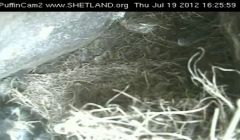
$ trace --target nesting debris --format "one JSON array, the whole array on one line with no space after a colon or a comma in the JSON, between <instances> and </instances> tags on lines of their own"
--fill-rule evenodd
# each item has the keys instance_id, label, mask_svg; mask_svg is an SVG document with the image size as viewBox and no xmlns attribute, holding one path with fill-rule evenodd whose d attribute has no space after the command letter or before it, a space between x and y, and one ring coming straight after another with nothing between
<instances>
[{"instance_id":1,"label":"nesting debris","mask_svg":"<svg viewBox=\"0 0 240 140\"><path fill-rule=\"evenodd\" d=\"M206 91L205 97L198 100L196 99L192 99L182 100L179 102L174 101L170 102L163 100L159 100L156 102L144 102L126 93L125 91L113 90L118 93L118 96L126 96L132 100L132 103L126 111L121 105L111 103L117 96L107 102L105 107L98 104L93 104L89 103L82 107L80 110L73 107L69 113L70 115L60 123L54 126L54 132L65 135L67 139L74 137L79 140L96 140L94 139L103 140L117 139L126 140L136 140L143 139L147 140L158 139L186 139L184 140L209 139L213 140L220 139L228 140L229 139L236 140L240 138L237 135L239 129L237 125L240 118L238 113L240 108L238 99L238 105L236 110L235 107L225 94L221 87L216 84L216 75L213 75L213 81L208 80L204 74L197 67L196 63L202 59L203 54L196 60L192 62L195 57L199 55L199 53L194 54L189 61L188 68L191 74L193 82L200 83L205 93ZM231 119L230 115L225 114L236 114ZM94 109L86 109L90 106L94 107ZM223 68L218 68L221 70L227 70ZM192 68L191 63L195 63ZM181 105L181 101L186 103ZM237 72L236 70L228 70ZM210 119L212 123L208 123Z\"/></svg>"}]
</instances>

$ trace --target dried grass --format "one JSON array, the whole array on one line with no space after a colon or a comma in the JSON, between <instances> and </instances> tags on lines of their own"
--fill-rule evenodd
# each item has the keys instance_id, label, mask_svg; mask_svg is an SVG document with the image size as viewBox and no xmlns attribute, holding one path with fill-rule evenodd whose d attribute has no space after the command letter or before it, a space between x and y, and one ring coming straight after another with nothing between
<instances>
[{"instance_id":1,"label":"dried grass","mask_svg":"<svg viewBox=\"0 0 240 140\"><path fill-rule=\"evenodd\" d=\"M238 129L237 124L240 119L239 112L239 99L237 109L235 109L235 106L225 94L221 87L216 84L216 75L213 75L212 81L208 80L204 74L202 74L201 70L197 68L197 62L200 61L204 54L203 52L199 57L199 52L190 58L188 68L195 83L201 84L204 91L210 95L192 103L187 101L188 106L187 108L182 104L178 104L178 106L163 100L156 103L152 102L144 102L126 93L127 88L122 91L118 90L114 90L118 94L108 101L105 106L94 104L87 104L80 109L72 108L70 112L70 116L63 120L62 123L56 124L53 129L55 133L66 135L67 139L74 136L79 140L85 139L86 140L101 140L120 139L124 140L153 139L172 139L183 139L187 140L198 139L209 139L214 140L221 139L226 140L233 139L231 140L237 139L236 134ZM127 110L123 109L120 105L110 103L119 96L124 96L132 100L132 105L129 106ZM207 128L208 135L204 134L204 124L208 123L211 119L211 127ZM226 113L235 114L230 120L220 120L223 119L229 119L229 115L225 118L220 116L226 116ZM208 113L205 117L207 111L214 109L213 115ZM235 70L229 70L217 67L218 69L226 71L232 71L239 72ZM85 109L90 106L94 107L94 109ZM151 108L152 104L158 107L156 108ZM198 56L197 60L192 60ZM194 66L190 66L192 62Z\"/></svg>"}]
</instances>

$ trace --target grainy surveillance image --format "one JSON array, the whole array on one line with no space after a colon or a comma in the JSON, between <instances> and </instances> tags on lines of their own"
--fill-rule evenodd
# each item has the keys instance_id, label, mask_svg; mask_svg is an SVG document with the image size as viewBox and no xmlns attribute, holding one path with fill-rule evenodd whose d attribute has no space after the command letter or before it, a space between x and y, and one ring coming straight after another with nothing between
<instances>
[{"instance_id":1,"label":"grainy surveillance image","mask_svg":"<svg viewBox=\"0 0 240 140\"><path fill-rule=\"evenodd\" d=\"M0 14L0 140L236 140L240 139L240 130L239 126L240 110L240 14L227 12L81 12L5 12Z\"/></svg>"}]
</instances>

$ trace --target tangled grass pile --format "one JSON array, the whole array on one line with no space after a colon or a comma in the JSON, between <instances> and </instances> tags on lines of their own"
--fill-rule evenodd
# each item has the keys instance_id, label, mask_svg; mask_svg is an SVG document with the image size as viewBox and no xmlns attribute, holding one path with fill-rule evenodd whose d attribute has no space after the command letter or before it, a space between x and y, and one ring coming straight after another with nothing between
<instances>
[{"instance_id":1,"label":"tangled grass pile","mask_svg":"<svg viewBox=\"0 0 240 140\"><path fill-rule=\"evenodd\" d=\"M195 84L202 87L204 96L198 99L183 99L179 101L171 100L173 101L157 100L154 102L144 102L126 93L128 87L123 90L113 90L117 93L114 97L107 101L104 106L96 104L90 103L85 104L80 110L73 107L70 111L69 116L61 123L54 125L54 132L65 135L69 140L72 136L80 140L108 140L112 139L131 140L137 140L142 139L146 140L151 139L151 140L160 139L165 140L170 139L201 140L205 139L218 140L235 140L239 139L239 129L237 126L240 119L239 110L240 112L240 100L237 101L237 106L226 96L222 86L217 85L215 72L216 68L220 70L236 72L240 74L240 72L235 70L221 68L213 66L213 71L214 75L211 81L203 74L201 70L197 68L197 62L200 61L204 53L202 52L201 56L197 56L201 53L197 53L190 58L188 68ZM113 104L112 101L121 95L132 100L132 103L127 109L118 104ZM198 59L193 62L194 58Z\"/></svg>"},{"instance_id":2,"label":"tangled grass pile","mask_svg":"<svg viewBox=\"0 0 240 140\"><path fill-rule=\"evenodd\" d=\"M49 102L47 99L55 99L57 93L59 94L62 89L54 87L54 89L58 89L59 91L51 92L51 94L44 89L46 96L53 96L51 97L45 97L41 93L41 99L37 100L41 102L31 102L36 100L26 98L31 93L27 90L28 94L21 93L17 91L13 92L12 96L20 102L21 104L29 107L40 114L48 120L51 120L54 114L62 117L64 111L62 106L68 106L68 112L64 114L65 118L64 119L58 118L58 122L53 122L49 128L52 134L56 134L65 136L67 140L73 139L82 140L109 140L113 139L126 140L137 140L141 139L146 140L162 139L165 140L169 139L204 140L202 139L220 140L239 139L239 129L237 125L240 118L239 113L240 109L239 102L236 104L226 95L223 86L217 84L216 74L216 70L240 73L239 71L231 69L225 69L220 67L212 66L213 74L211 80L198 68L197 63L203 58L205 50L201 48L201 52L195 53L189 60L188 67L193 83L203 89L202 95L197 98L182 98L178 100L173 99L169 101L163 99L157 98L154 100L143 100L141 98L128 94L129 85L123 90L112 89L115 94L105 102L92 102L94 97L89 97L90 101L88 101L79 108L74 107L73 99L66 101L61 102L57 101L58 105L52 104L56 110L49 110L55 113L51 114L48 110L52 106L47 106ZM130 100L124 104L114 101L121 97L125 101ZM34 89L40 89L39 85L43 85L40 83L35 83L37 87L30 85ZM75 71L83 74L82 77L86 76L91 77L83 72ZM49 81L48 85L52 86L55 81ZM71 81L68 79L61 79L61 81ZM75 73L73 73L74 77L72 77L78 79ZM38 94L42 92L39 91L34 91ZM61 83L61 86L66 85L65 83ZM71 77L68 73L66 77ZM61 114L56 114L57 110ZM36 79L35 81L39 82L39 79ZM35 77L31 74L31 78ZM61 96L65 96L63 92ZM85 69L89 72L90 69ZM93 82L85 80L90 83ZM34 97L38 97L36 94Z\"/></svg>"}]
</instances>

